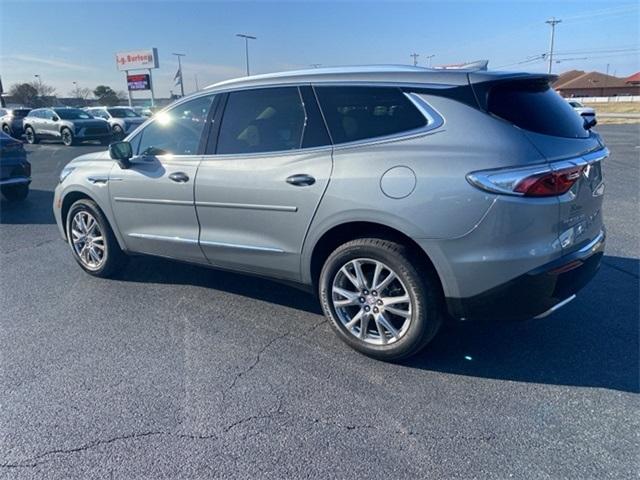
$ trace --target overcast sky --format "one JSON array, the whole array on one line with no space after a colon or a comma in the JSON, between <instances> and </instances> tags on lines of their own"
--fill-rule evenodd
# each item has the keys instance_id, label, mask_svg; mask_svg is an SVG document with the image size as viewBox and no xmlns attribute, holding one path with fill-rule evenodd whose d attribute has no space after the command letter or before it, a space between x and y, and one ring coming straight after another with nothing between
<instances>
[{"instance_id":1,"label":"overcast sky","mask_svg":"<svg viewBox=\"0 0 640 480\"><path fill-rule=\"evenodd\" d=\"M639 2L556 1L552 2L487 1L391 2L308 2L122 1L0 1L0 71L5 89L18 82L32 81L38 73L44 82L55 87L59 96L66 96L73 88L72 82L94 89L97 84L107 84L118 90L125 90L124 74L116 71L115 52L155 47L159 50L160 68L154 72L156 97L167 97L170 89L180 90L171 84L178 65L171 52L185 53L183 67L186 92L194 91L196 75L201 88L217 81L244 75L244 41L234 36L238 32L259 37L249 45L252 74L308 67L312 64L333 65L362 64L412 64L411 53L417 52L420 66L427 64L427 55L434 55L433 65L488 59L490 68L546 72L546 63L538 57L548 50L550 28L544 21L553 15L563 20L556 28L556 49L560 63L554 64L554 74L571 69L606 71L607 63L611 74L626 76L640 70L639 41Z\"/></svg>"}]
</instances>

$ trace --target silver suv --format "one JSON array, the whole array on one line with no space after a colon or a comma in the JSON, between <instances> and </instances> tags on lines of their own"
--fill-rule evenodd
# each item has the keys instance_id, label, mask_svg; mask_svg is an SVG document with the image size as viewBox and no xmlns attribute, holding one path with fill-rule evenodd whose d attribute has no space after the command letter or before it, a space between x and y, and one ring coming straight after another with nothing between
<instances>
[{"instance_id":1,"label":"silver suv","mask_svg":"<svg viewBox=\"0 0 640 480\"><path fill-rule=\"evenodd\" d=\"M549 86L549 75L476 71L440 71L406 67L360 67L294 72L257 76L216 84L163 110L121 142L111 144L109 151L80 156L65 167L55 192L54 211L59 228L80 267L94 276L110 276L123 266L127 253L154 255L293 282L318 293L323 309L340 338L357 350L377 358L391 360L414 354L435 336L445 317L507 319L542 317L568 303L593 276L599 266L605 238L601 211L604 187L600 162L609 154L599 138Z\"/></svg>"},{"instance_id":2,"label":"silver suv","mask_svg":"<svg viewBox=\"0 0 640 480\"><path fill-rule=\"evenodd\" d=\"M24 135L28 143L34 144L44 139L51 140L61 140L67 147L84 141L97 140L106 146L110 143L112 136L108 123L102 119L96 119L90 114L80 109L64 107L56 107L54 108L42 108L31 110L23 121Z\"/></svg>"},{"instance_id":3,"label":"silver suv","mask_svg":"<svg viewBox=\"0 0 640 480\"><path fill-rule=\"evenodd\" d=\"M92 107L84 109L97 118L101 118L107 121L110 125L114 140L120 140L130 133L147 120L147 118L138 114L134 109L126 107Z\"/></svg>"}]
</instances>

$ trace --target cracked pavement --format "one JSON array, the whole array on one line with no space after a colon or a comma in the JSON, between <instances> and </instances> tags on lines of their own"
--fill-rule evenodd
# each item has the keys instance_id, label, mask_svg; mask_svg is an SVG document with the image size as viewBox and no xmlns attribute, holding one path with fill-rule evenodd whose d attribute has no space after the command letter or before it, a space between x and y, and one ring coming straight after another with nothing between
<instances>
[{"instance_id":1,"label":"cracked pavement","mask_svg":"<svg viewBox=\"0 0 640 480\"><path fill-rule=\"evenodd\" d=\"M544 320L518 323L466 324L446 327L424 353L399 365L377 362L352 351L335 336L313 297L273 282L148 257L135 257L118 279L100 280L82 273L59 237L51 214L52 193L59 171L71 158L100 147L29 146L34 178L30 197L23 205L0 203L0 479L324 478L632 478L639 470L638 360L639 170L637 125L600 127L613 155L604 166L607 183L605 211L609 239L604 263L595 280L571 304Z\"/></svg>"}]
</instances>

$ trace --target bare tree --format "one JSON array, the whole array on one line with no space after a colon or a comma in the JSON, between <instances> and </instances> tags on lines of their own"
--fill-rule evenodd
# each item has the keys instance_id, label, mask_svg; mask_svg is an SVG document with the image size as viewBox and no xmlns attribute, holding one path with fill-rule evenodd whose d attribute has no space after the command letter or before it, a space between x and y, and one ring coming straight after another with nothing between
<instances>
[{"instance_id":1,"label":"bare tree","mask_svg":"<svg viewBox=\"0 0 640 480\"><path fill-rule=\"evenodd\" d=\"M33 81L29 84L34 88L35 88L39 97L48 97L55 96L56 90L55 88L40 81Z\"/></svg>"},{"instance_id":2,"label":"bare tree","mask_svg":"<svg viewBox=\"0 0 640 480\"><path fill-rule=\"evenodd\" d=\"M84 87L75 86L75 88L70 92L70 96L84 101L90 96L92 92L90 88Z\"/></svg>"}]
</instances>

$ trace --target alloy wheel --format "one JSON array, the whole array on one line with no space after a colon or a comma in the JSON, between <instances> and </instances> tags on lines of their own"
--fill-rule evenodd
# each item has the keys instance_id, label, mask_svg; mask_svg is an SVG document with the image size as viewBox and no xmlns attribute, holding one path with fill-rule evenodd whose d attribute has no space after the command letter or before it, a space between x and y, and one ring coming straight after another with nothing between
<instances>
[{"instance_id":1,"label":"alloy wheel","mask_svg":"<svg viewBox=\"0 0 640 480\"><path fill-rule=\"evenodd\" d=\"M73 141L73 137L70 131L66 129L65 128L62 132L62 139L63 143L67 146L71 145Z\"/></svg>"},{"instance_id":2,"label":"alloy wheel","mask_svg":"<svg viewBox=\"0 0 640 480\"><path fill-rule=\"evenodd\" d=\"M395 271L383 262L368 258L358 258L348 262L339 269L334 278L331 297L334 309L341 323L350 334L366 343L376 345L386 345L396 342L405 335L411 323L413 312L412 300L407 289Z\"/></svg>"},{"instance_id":3,"label":"alloy wheel","mask_svg":"<svg viewBox=\"0 0 640 480\"><path fill-rule=\"evenodd\" d=\"M103 235L98 222L92 214L86 211L80 211L74 215L70 229L71 242L75 253L83 265L90 270L98 270L103 264L106 257L106 247Z\"/></svg>"}]
</instances>

